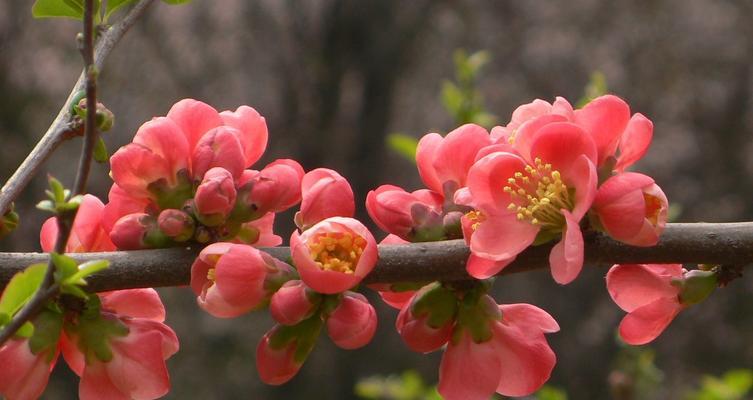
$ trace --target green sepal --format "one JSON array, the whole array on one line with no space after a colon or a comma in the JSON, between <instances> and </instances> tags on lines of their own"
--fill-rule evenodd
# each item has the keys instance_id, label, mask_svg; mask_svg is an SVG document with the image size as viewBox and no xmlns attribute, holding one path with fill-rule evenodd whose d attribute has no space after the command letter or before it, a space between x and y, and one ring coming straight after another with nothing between
<instances>
[{"instance_id":1,"label":"green sepal","mask_svg":"<svg viewBox=\"0 0 753 400\"><path fill-rule=\"evenodd\" d=\"M679 297L682 304L691 305L699 303L703 301L715 290L718 285L718 281L717 274L713 271L692 270L685 274L680 285L680 293Z\"/></svg>"},{"instance_id":2,"label":"green sepal","mask_svg":"<svg viewBox=\"0 0 753 400\"><path fill-rule=\"evenodd\" d=\"M55 355L63 325L63 314L59 312L49 309L45 309L33 320L34 332L29 341L29 345L32 353L37 355L41 352L47 352L48 361L52 361L52 359Z\"/></svg>"},{"instance_id":3,"label":"green sepal","mask_svg":"<svg viewBox=\"0 0 753 400\"><path fill-rule=\"evenodd\" d=\"M33 335L35 330L33 325L30 321L26 321L16 332L14 335L16 337L29 338Z\"/></svg>"},{"instance_id":4,"label":"green sepal","mask_svg":"<svg viewBox=\"0 0 753 400\"><path fill-rule=\"evenodd\" d=\"M456 318L458 310L458 301L457 294L453 291L443 286L440 282L435 282L423 288L416 296L415 300L411 305L411 311L415 316L420 317L427 315L427 324L433 328L440 328Z\"/></svg>"},{"instance_id":5,"label":"green sepal","mask_svg":"<svg viewBox=\"0 0 753 400\"><path fill-rule=\"evenodd\" d=\"M128 327L121 321L110 314L102 314L100 301L97 295L89 295L84 311L80 315L76 324L67 326L66 331L72 334L77 339L76 344L78 348L85 356L87 363L96 360L103 362L107 362L111 360L113 355L110 345L111 338L124 337L129 333Z\"/></svg>"},{"instance_id":6,"label":"green sepal","mask_svg":"<svg viewBox=\"0 0 753 400\"><path fill-rule=\"evenodd\" d=\"M472 289L460 303L457 320L459 326L467 330L475 343L484 343L492 338L491 322L500 320L502 316L500 311L496 303L492 298L481 291Z\"/></svg>"},{"instance_id":7,"label":"green sepal","mask_svg":"<svg viewBox=\"0 0 753 400\"><path fill-rule=\"evenodd\" d=\"M323 323L321 316L317 313L311 317L295 325L290 326L278 325L273 333L270 337L270 347L277 350L282 349L292 344L295 346L294 361L302 364L306 359L312 350L318 339Z\"/></svg>"},{"instance_id":8,"label":"green sepal","mask_svg":"<svg viewBox=\"0 0 753 400\"><path fill-rule=\"evenodd\" d=\"M97 141L93 153L94 160L99 163L104 163L108 162L110 155L104 140L100 137Z\"/></svg>"}]
</instances>

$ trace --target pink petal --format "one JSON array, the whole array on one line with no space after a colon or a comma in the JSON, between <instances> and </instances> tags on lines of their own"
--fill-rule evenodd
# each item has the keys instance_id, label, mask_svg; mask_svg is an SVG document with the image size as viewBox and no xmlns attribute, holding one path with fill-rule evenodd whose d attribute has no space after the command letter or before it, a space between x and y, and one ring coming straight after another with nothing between
<instances>
[{"instance_id":1,"label":"pink petal","mask_svg":"<svg viewBox=\"0 0 753 400\"><path fill-rule=\"evenodd\" d=\"M668 298L677 297L680 289L670 284L673 277L678 278L682 276L681 265L677 264L664 266L656 265L630 264L614 265L607 274L606 278L607 288L612 298L618 306L629 313L661 298Z\"/></svg>"},{"instance_id":2,"label":"pink petal","mask_svg":"<svg viewBox=\"0 0 753 400\"><path fill-rule=\"evenodd\" d=\"M575 111L575 122L586 130L593 138L598 150L598 161L597 165L601 165L604 160L608 157L614 155L621 136L627 125L630 118L630 110L628 105L621 99L612 95L606 95L596 98L590 102L581 109Z\"/></svg>"},{"instance_id":3,"label":"pink petal","mask_svg":"<svg viewBox=\"0 0 753 400\"><path fill-rule=\"evenodd\" d=\"M503 321L510 324L518 326L523 331L530 331L539 334L542 332L547 333L559 332L560 328L556 321L549 313L533 305L523 303L500 305L499 306L503 316Z\"/></svg>"},{"instance_id":4,"label":"pink petal","mask_svg":"<svg viewBox=\"0 0 753 400\"><path fill-rule=\"evenodd\" d=\"M38 398L44 391L50 375L57 359L57 353L49 364L46 359L47 353L34 355L30 349L28 339L10 339L0 347L0 384L0 395L5 396L9 400L33 400Z\"/></svg>"},{"instance_id":5,"label":"pink petal","mask_svg":"<svg viewBox=\"0 0 753 400\"><path fill-rule=\"evenodd\" d=\"M166 117L174 121L181 129L185 137L188 144L189 154L191 153L200 139L206 132L223 124L221 117L214 108L203 102L191 99L184 99L172 106Z\"/></svg>"},{"instance_id":6,"label":"pink petal","mask_svg":"<svg viewBox=\"0 0 753 400\"><path fill-rule=\"evenodd\" d=\"M108 202L104 207L102 219L101 223L104 230L109 233L117 221L123 216L134 213L144 213L149 201L146 197L134 197L128 192L121 188L117 184L113 184L108 195Z\"/></svg>"},{"instance_id":7,"label":"pink petal","mask_svg":"<svg viewBox=\"0 0 753 400\"><path fill-rule=\"evenodd\" d=\"M514 149L525 159L532 161L531 154L531 146L536 135L539 130L549 124L559 122L569 122L563 116L550 114L548 115L543 115L525 122L516 130L513 142Z\"/></svg>"},{"instance_id":8,"label":"pink petal","mask_svg":"<svg viewBox=\"0 0 753 400\"><path fill-rule=\"evenodd\" d=\"M632 311L624 317L620 324L619 330L621 338L627 343L633 345L642 345L651 342L660 335L683 308L679 303L676 297L661 297L650 303L640 307Z\"/></svg>"},{"instance_id":9,"label":"pink petal","mask_svg":"<svg viewBox=\"0 0 753 400\"><path fill-rule=\"evenodd\" d=\"M239 139L244 148L245 160L245 167L248 167L260 159L266 148L268 139L268 131L265 119L254 109L245 105L237 108L236 112L224 111L219 114L225 125L235 128L240 132Z\"/></svg>"},{"instance_id":10,"label":"pink petal","mask_svg":"<svg viewBox=\"0 0 753 400\"><path fill-rule=\"evenodd\" d=\"M535 335L526 334L519 326L505 324L503 314L503 322L493 324L494 334L492 341L499 358L503 361L498 369L499 383L495 391L506 396L526 396L538 390L549 378L556 362L556 356L548 344L543 334Z\"/></svg>"},{"instance_id":11,"label":"pink petal","mask_svg":"<svg viewBox=\"0 0 753 400\"><path fill-rule=\"evenodd\" d=\"M334 343L339 347L347 350L360 348L369 343L375 334L377 326L377 318L375 309L364 296L358 293L350 292L346 292L341 302L328 318L326 322L328 334Z\"/></svg>"},{"instance_id":12,"label":"pink petal","mask_svg":"<svg viewBox=\"0 0 753 400\"><path fill-rule=\"evenodd\" d=\"M581 155L572 165L572 169L566 171L562 171L566 184L575 189L575 204L571 212L574 220L579 222L592 206L595 197L597 193L598 176L594 164L585 155Z\"/></svg>"},{"instance_id":13,"label":"pink petal","mask_svg":"<svg viewBox=\"0 0 753 400\"><path fill-rule=\"evenodd\" d=\"M166 313L164 306L156 290L148 287L143 289L131 289L106 292L99 294L103 309L116 313L122 316L126 316L134 318L141 318L153 320L159 322L164 322Z\"/></svg>"},{"instance_id":14,"label":"pink petal","mask_svg":"<svg viewBox=\"0 0 753 400\"><path fill-rule=\"evenodd\" d=\"M466 269L471 276L477 279L486 279L496 275L503 269L513 261L514 261L515 257L497 261L487 259L471 254L468 259L466 265Z\"/></svg>"},{"instance_id":15,"label":"pink petal","mask_svg":"<svg viewBox=\"0 0 753 400\"><path fill-rule=\"evenodd\" d=\"M552 276L556 282L563 285L571 282L577 277L581 270L583 265L584 249L583 237L577 220L575 220L571 213L564 209L561 209L567 224L562 236L562 240L552 248L549 259Z\"/></svg>"},{"instance_id":16,"label":"pink petal","mask_svg":"<svg viewBox=\"0 0 753 400\"><path fill-rule=\"evenodd\" d=\"M471 167L476 159L476 155L479 150L484 147L491 144L491 139L488 133L483 127L473 124L465 124L449 133L439 145L434 155L433 166L440 183L451 181L456 183L460 186L465 186L466 177ZM443 190L438 190L441 194Z\"/></svg>"},{"instance_id":17,"label":"pink petal","mask_svg":"<svg viewBox=\"0 0 753 400\"><path fill-rule=\"evenodd\" d=\"M609 235L618 240L622 241L631 239L639 233L646 221L645 214L645 200L642 191L636 190L625 194L620 198L605 206L596 208L595 209L601 223L604 227Z\"/></svg>"},{"instance_id":18,"label":"pink petal","mask_svg":"<svg viewBox=\"0 0 753 400\"><path fill-rule=\"evenodd\" d=\"M519 221L514 213L498 216L488 216L487 219L479 224L472 237L470 243L471 252L481 258L498 261L509 260L513 258L528 247L534 240L539 231L539 227L531 224L525 221Z\"/></svg>"},{"instance_id":19,"label":"pink petal","mask_svg":"<svg viewBox=\"0 0 753 400\"><path fill-rule=\"evenodd\" d=\"M653 131L653 124L648 118L637 112L630 120L621 138L619 145L620 154L614 169L618 171L623 171L644 156L647 151L652 139Z\"/></svg>"},{"instance_id":20,"label":"pink petal","mask_svg":"<svg viewBox=\"0 0 753 400\"><path fill-rule=\"evenodd\" d=\"M594 200L594 207L599 207L614 202L625 193L631 191L640 190L654 183L653 178L643 174L631 172L625 172L613 176L608 179L600 186L596 197Z\"/></svg>"},{"instance_id":21,"label":"pink petal","mask_svg":"<svg viewBox=\"0 0 753 400\"><path fill-rule=\"evenodd\" d=\"M495 391L500 381L500 372L507 361L494 346L493 340L478 344L474 343L467 331L463 331L457 341L451 341L442 357L440 366L438 390L445 400L488 400Z\"/></svg>"},{"instance_id":22,"label":"pink petal","mask_svg":"<svg viewBox=\"0 0 753 400\"><path fill-rule=\"evenodd\" d=\"M189 145L179 126L169 118L159 117L151 120L143 124L138 130L133 139L133 143L140 144L148 148L155 154L165 160L172 173L188 168L189 156Z\"/></svg>"},{"instance_id":23,"label":"pink petal","mask_svg":"<svg viewBox=\"0 0 753 400\"><path fill-rule=\"evenodd\" d=\"M513 200L510 195L503 191L504 186L508 185L508 179L514 176L515 172L524 172L527 165L523 159L511 153L498 152L486 156L476 162L471 168L468 173L467 186L477 207L486 212L493 210L495 214L509 213L507 207Z\"/></svg>"},{"instance_id":24,"label":"pink petal","mask_svg":"<svg viewBox=\"0 0 753 400\"><path fill-rule=\"evenodd\" d=\"M442 185L433 164L438 147L443 142L443 137L436 133L430 133L422 137L419 141L416 152L416 160L419 173L422 180L427 187L439 193L443 193Z\"/></svg>"},{"instance_id":25,"label":"pink petal","mask_svg":"<svg viewBox=\"0 0 753 400\"><path fill-rule=\"evenodd\" d=\"M548 124L537 130L531 139L530 161L534 161L538 157L545 163L550 163L554 169L559 171L564 174L573 168L572 164L576 162L583 154L591 161L595 161L597 156L596 145L589 135L579 126L568 122L554 122Z\"/></svg>"}]
</instances>

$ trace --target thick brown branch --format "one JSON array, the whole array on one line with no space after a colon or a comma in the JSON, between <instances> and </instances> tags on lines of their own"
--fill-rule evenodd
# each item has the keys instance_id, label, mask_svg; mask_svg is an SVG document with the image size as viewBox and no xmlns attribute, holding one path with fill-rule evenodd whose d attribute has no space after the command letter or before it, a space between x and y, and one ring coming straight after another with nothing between
<instances>
[{"instance_id":1,"label":"thick brown branch","mask_svg":"<svg viewBox=\"0 0 753 400\"><path fill-rule=\"evenodd\" d=\"M78 92L85 87L85 70L78 79L67 99L47 131L27 157L0 190L0 216L4 213L37 173L40 167L62 142L70 136L70 111L72 103ZM98 42L95 49L94 64L97 70L101 70L106 58L117 43L154 0L141 0L134 6L122 20L107 30Z\"/></svg>"},{"instance_id":2,"label":"thick brown branch","mask_svg":"<svg viewBox=\"0 0 753 400\"><path fill-rule=\"evenodd\" d=\"M709 223L669 224L657 246L644 248L625 245L600 234L589 234L585 239L585 265L605 267L617 263L698 263L743 265L753 263L753 222L715 224ZM144 287L182 286L190 282L190 267L198 249L170 249L102 253L68 254L79 260L109 259L112 263L110 268L90 278L90 290L98 291ZM441 242L419 243L402 246L380 246L380 257L377 267L365 280L369 283L415 282L439 280L449 281L469 279L465 269L465 262L469 254L467 246L460 240ZM48 256L43 253L0 253L0 286L4 286L13 274L34 263L46 262ZM516 261L503 270L502 275L546 268L551 245L543 245L528 249L518 256ZM289 249L284 247L263 249L274 256L284 260L289 257Z\"/></svg>"}]
</instances>

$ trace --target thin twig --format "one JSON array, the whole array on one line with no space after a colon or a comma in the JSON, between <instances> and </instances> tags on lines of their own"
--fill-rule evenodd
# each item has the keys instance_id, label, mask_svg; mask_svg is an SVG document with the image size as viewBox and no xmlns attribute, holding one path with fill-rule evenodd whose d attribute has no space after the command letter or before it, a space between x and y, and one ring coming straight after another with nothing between
<instances>
[{"instance_id":1,"label":"thin twig","mask_svg":"<svg viewBox=\"0 0 753 400\"><path fill-rule=\"evenodd\" d=\"M94 42L94 0L86 0L84 9L83 28L83 41L78 44L84 63L84 85L86 92L86 119L84 127L84 138L73 191L73 195L85 194L93 156L93 152L98 139L98 135L96 123L97 100L96 95L96 82L98 74L98 69L94 62L95 47ZM0 346L12 337L26 322L31 320L41 311L45 304L58 294L60 288L54 283L55 264L49 258L44 279L41 284L39 289L32 298L9 322L0 333ZM77 208L69 212L60 213L56 218L58 229L54 250L60 254L64 253L77 213Z\"/></svg>"},{"instance_id":2,"label":"thin twig","mask_svg":"<svg viewBox=\"0 0 753 400\"><path fill-rule=\"evenodd\" d=\"M667 263L747 265L753 263L753 222L735 223L693 223L669 224L657 245L652 247L635 247L626 245L599 234L588 234L585 239L585 265L591 267L608 267L616 263ZM199 249L181 248L168 249L96 253L73 253L67 254L80 262L107 258L111 263L109 268L89 278L89 290L98 292L121 289L153 287L183 286L190 282L190 267ZM378 265L364 281L371 283L420 282L437 280L453 281L470 279L465 270L465 262L470 252L462 240L441 242L417 243L401 246L380 246ZM529 248L518 256L516 260L502 271L501 275L548 268L548 257L552 244ZM47 253L0 253L0 286L4 286L13 274L32 264L47 261ZM290 254L287 247L261 249L282 260L287 260Z\"/></svg>"},{"instance_id":3,"label":"thin twig","mask_svg":"<svg viewBox=\"0 0 753 400\"><path fill-rule=\"evenodd\" d=\"M82 72L61 109L44 135L22 163L0 190L0 215L4 214L13 202L36 174L41 166L63 141L69 138L72 134L70 122L71 118L70 110L75 97L84 88L85 82L85 72ZM155 0L141 0L126 14L122 20L107 30L98 42L95 49L94 64L98 70L102 69L106 58L114 47L146 9Z\"/></svg>"}]
</instances>

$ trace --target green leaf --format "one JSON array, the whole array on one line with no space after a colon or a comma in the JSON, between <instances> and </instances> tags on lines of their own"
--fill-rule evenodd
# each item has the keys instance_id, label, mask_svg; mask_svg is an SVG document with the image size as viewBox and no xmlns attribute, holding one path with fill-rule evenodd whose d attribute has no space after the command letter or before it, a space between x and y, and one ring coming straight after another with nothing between
<instances>
[{"instance_id":1,"label":"green leaf","mask_svg":"<svg viewBox=\"0 0 753 400\"><path fill-rule=\"evenodd\" d=\"M43 351L50 351L49 357L54 357L62 329L63 321L63 314L49 309L45 309L35 318L33 323L34 327L34 333L28 342L33 355Z\"/></svg>"},{"instance_id":2,"label":"green leaf","mask_svg":"<svg viewBox=\"0 0 753 400\"><path fill-rule=\"evenodd\" d=\"M589 81L585 87L583 96L578 101L576 104L576 108L581 108L595 98L603 95L607 93L608 89L605 75L601 72L597 70L590 75Z\"/></svg>"},{"instance_id":3,"label":"green leaf","mask_svg":"<svg viewBox=\"0 0 753 400\"><path fill-rule=\"evenodd\" d=\"M555 386L545 385L534 395L537 400L567 400L568 397L565 391L559 388L553 387Z\"/></svg>"},{"instance_id":4,"label":"green leaf","mask_svg":"<svg viewBox=\"0 0 753 400\"><path fill-rule=\"evenodd\" d=\"M415 163L415 158L418 141L416 138L400 133L392 133L387 136L387 145L393 150L407 159Z\"/></svg>"},{"instance_id":5,"label":"green leaf","mask_svg":"<svg viewBox=\"0 0 753 400\"><path fill-rule=\"evenodd\" d=\"M0 312L11 317L17 313L34 295L43 281L47 266L41 263L29 266L25 270L15 274L6 287L0 299Z\"/></svg>"},{"instance_id":6,"label":"green leaf","mask_svg":"<svg viewBox=\"0 0 753 400\"><path fill-rule=\"evenodd\" d=\"M82 285L86 285L84 278L103 270L108 268L111 263L107 260L94 260L83 263L79 266L77 272L66 279L65 284Z\"/></svg>"},{"instance_id":7,"label":"green leaf","mask_svg":"<svg viewBox=\"0 0 753 400\"><path fill-rule=\"evenodd\" d=\"M109 153L104 140L100 137L97 142L94 149L93 156L95 160L99 163L106 163L109 159Z\"/></svg>"},{"instance_id":8,"label":"green leaf","mask_svg":"<svg viewBox=\"0 0 753 400\"><path fill-rule=\"evenodd\" d=\"M34 326L31 322L27 321L16 331L15 336L19 336L25 338L29 338L33 335L35 330Z\"/></svg>"},{"instance_id":9,"label":"green leaf","mask_svg":"<svg viewBox=\"0 0 753 400\"><path fill-rule=\"evenodd\" d=\"M78 271L78 266L75 260L67 256L52 252L50 255L54 265L56 266L56 270L55 277L57 282L63 282Z\"/></svg>"},{"instance_id":10,"label":"green leaf","mask_svg":"<svg viewBox=\"0 0 753 400\"><path fill-rule=\"evenodd\" d=\"M106 7L104 19L106 22L112 14L123 7L135 2L135 0L108 0L106 4Z\"/></svg>"},{"instance_id":11,"label":"green leaf","mask_svg":"<svg viewBox=\"0 0 753 400\"><path fill-rule=\"evenodd\" d=\"M172 5L179 5L187 3L191 1L192 0L162 0L164 3Z\"/></svg>"},{"instance_id":12,"label":"green leaf","mask_svg":"<svg viewBox=\"0 0 753 400\"><path fill-rule=\"evenodd\" d=\"M36 18L60 17L71 18L81 20L83 17L84 9L83 0L37 0L32 7L32 15Z\"/></svg>"},{"instance_id":13,"label":"green leaf","mask_svg":"<svg viewBox=\"0 0 753 400\"><path fill-rule=\"evenodd\" d=\"M441 97L442 102L445 108L453 118L457 119L457 117L462 111L464 101L464 95L458 86L454 83L450 81L444 81L442 86Z\"/></svg>"},{"instance_id":14,"label":"green leaf","mask_svg":"<svg viewBox=\"0 0 753 400\"><path fill-rule=\"evenodd\" d=\"M52 176L49 176L48 180L51 191L54 197L55 198L51 199L57 202L61 202L64 201L66 196L64 187L61 182Z\"/></svg>"}]
</instances>

